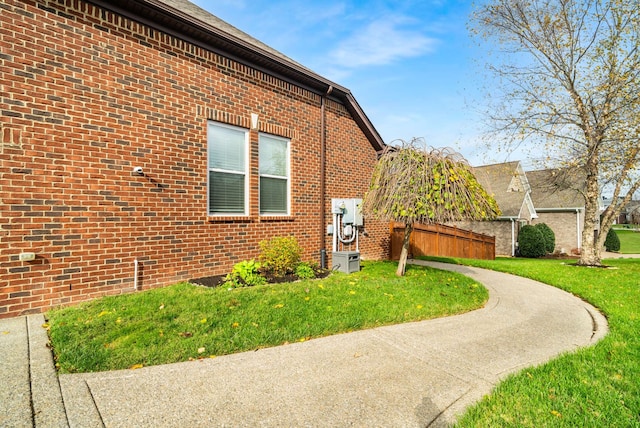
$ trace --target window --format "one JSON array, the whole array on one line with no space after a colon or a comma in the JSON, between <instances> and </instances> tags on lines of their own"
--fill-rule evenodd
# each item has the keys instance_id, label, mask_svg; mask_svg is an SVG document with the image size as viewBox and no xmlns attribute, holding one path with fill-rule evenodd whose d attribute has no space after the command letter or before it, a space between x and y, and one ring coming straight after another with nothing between
<instances>
[{"instance_id":1,"label":"window","mask_svg":"<svg viewBox=\"0 0 640 428\"><path fill-rule=\"evenodd\" d=\"M273 215L279 214L289 215L289 140L263 134L260 134L259 141L259 163L260 185L260 214Z\"/></svg>"},{"instance_id":2,"label":"window","mask_svg":"<svg viewBox=\"0 0 640 428\"><path fill-rule=\"evenodd\" d=\"M208 180L209 200L209 214L220 215L246 215L248 202L248 181L247 177L248 161L248 134L247 130L230 126L209 122L208 127L208 166L209 176Z\"/></svg>"}]
</instances>

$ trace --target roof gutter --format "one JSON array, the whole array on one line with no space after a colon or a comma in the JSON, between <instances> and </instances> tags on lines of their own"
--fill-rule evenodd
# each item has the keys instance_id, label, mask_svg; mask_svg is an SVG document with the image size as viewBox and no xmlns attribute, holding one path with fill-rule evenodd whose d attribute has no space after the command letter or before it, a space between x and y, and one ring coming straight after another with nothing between
<instances>
[{"instance_id":1,"label":"roof gutter","mask_svg":"<svg viewBox=\"0 0 640 428\"><path fill-rule=\"evenodd\" d=\"M559 207L557 208L536 208L536 211L541 213L548 212L577 212L581 211L585 209L584 207Z\"/></svg>"},{"instance_id":2,"label":"roof gutter","mask_svg":"<svg viewBox=\"0 0 640 428\"><path fill-rule=\"evenodd\" d=\"M348 91L345 95L347 103L346 104L346 108L354 118L356 122L372 144L378 153L380 155L386 146L381 137L358 103L353 95Z\"/></svg>"}]
</instances>

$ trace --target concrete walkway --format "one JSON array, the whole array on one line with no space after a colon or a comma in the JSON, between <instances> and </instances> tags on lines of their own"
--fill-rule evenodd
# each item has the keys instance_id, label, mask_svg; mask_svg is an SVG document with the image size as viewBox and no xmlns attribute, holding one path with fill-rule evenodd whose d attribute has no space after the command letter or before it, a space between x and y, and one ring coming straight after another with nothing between
<instances>
[{"instance_id":1,"label":"concrete walkway","mask_svg":"<svg viewBox=\"0 0 640 428\"><path fill-rule=\"evenodd\" d=\"M0 384L0 426L145 427L279 427L283 426L328 427L407 427L444 426L488 392L508 374L546 361L562 353L593 344L607 333L606 320L598 311L581 300L558 289L515 276L470 267L413 261L443 269L460 272L484 284L490 290L490 299L485 308L462 315L338 335L289 345L198 361L120 371L55 376L41 315L0 320Z\"/></svg>"},{"instance_id":2,"label":"concrete walkway","mask_svg":"<svg viewBox=\"0 0 640 428\"><path fill-rule=\"evenodd\" d=\"M601 259L619 259L636 258L640 258L640 254L625 254L614 252L609 252L603 251L601 254Z\"/></svg>"},{"instance_id":3,"label":"concrete walkway","mask_svg":"<svg viewBox=\"0 0 640 428\"><path fill-rule=\"evenodd\" d=\"M47 332L43 325L45 321L42 314L25 317L12 318L0 320L0 427L67 427L68 423L51 352L48 346Z\"/></svg>"}]
</instances>

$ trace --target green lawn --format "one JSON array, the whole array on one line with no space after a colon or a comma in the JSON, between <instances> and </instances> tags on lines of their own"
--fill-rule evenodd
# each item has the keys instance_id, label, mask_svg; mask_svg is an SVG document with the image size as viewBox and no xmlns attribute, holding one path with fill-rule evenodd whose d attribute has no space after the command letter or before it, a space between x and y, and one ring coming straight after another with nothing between
<instances>
[{"instance_id":1,"label":"green lawn","mask_svg":"<svg viewBox=\"0 0 640 428\"><path fill-rule=\"evenodd\" d=\"M631 229L616 227L615 231L617 235L620 240L620 253L625 254L640 254L640 229Z\"/></svg>"},{"instance_id":2,"label":"green lawn","mask_svg":"<svg viewBox=\"0 0 640 428\"><path fill-rule=\"evenodd\" d=\"M557 260L501 259L493 261L456 260L457 262L511 273L535 279L569 291L601 309L609 320L610 333L594 346L565 355L539 367L528 369L509 377L496 388L494 392L468 411L457 426L464 427L640 427L640 259L605 260L613 269L586 268L569 265Z\"/></svg>"},{"instance_id":3,"label":"green lawn","mask_svg":"<svg viewBox=\"0 0 640 428\"><path fill-rule=\"evenodd\" d=\"M67 373L110 370L175 362L245 351L349 331L391 324L427 319L465 312L482 306L489 297L486 289L464 276L417 266L408 266L406 277L395 277L396 262L363 262L361 271L350 275L335 273L326 279L234 289L202 287L184 283L160 289L103 298L72 307L51 311L47 314L52 344L60 372Z\"/></svg>"},{"instance_id":4,"label":"green lawn","mask_svg":"<svg viewBox=\"0 0 640 428\"><path fill-rule=\"evenodd\" d=\"M95 371L192 359L297 341L335 333L462 312L482 305L487 296L485 290L467 279L450 273L409 265L406 278L394 277L395 263L367 263L361 272L350 275L336 274L325 280L230 290L201 288L185 284L128 295L105 298L74 307L50 312L50 332L56 356L62 372ZM561 356L543 365L510 376L478 404L469 409L457 425L462 427L640 427L640 259L606 260L612 269L575 267L560 260L507 259L483 261L447 259L451 261L512 273L535 279L569 291L598 307L608 317L610 333L594 346Z\"/></svg>"}]
</instances>

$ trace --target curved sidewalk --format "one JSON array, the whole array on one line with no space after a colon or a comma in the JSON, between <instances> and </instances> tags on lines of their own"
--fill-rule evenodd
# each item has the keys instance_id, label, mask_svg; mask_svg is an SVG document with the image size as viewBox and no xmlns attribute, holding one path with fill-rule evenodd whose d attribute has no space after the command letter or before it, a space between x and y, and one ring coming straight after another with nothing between
<instances>
[{"instance_id":1,"label":"curved sidewalk","mask_svg":"<svg viewBox=\"0 0 640 428\"><path fill-rule=\"evenodd\" d=\"M607 324L603 316L589 304L561 290L519 277L476 268L427 262L412 262L463 273L489 288L490 299L484 308L463 315L385 327L327 337L300 343L203 360L130 370L60 376L59 380L68 424L75 427L105 426L110 427L314 426L403 427L443 426L493 388L507 374L544 362L562 353L593 344L607 333Z\"/></svg>"}]
</instances>

